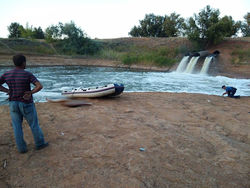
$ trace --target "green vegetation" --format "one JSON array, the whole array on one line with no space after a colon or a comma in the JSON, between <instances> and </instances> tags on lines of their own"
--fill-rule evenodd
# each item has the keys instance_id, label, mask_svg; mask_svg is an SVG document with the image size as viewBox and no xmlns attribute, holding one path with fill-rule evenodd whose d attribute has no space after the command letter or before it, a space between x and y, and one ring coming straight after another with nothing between
<instances>
[{"instance_id":1,"label":"green vegetation","mask_svg":"<svg viewBox=\"0 0 250 188\"><path fill-rule=\"evenodd\" d=\"M237 49L233 51L232 54L232 62L235 64L250 64L250 49L243 50L241 49Z\"/></svg>"},{"instance_id":2,"label":"green vegetation","mask_svg":"<svg viewBox=\"0 0 250 188\"><path fill-rule=\"evenodd\" d=\"M28 24L27 24L25 29L23 26L16 22L13 22L8 28L9 34L9 38L20 38L37 39L44 39L44 33L41 28L42 27L35 28L37 27L33 28L32 25L30 28Z\"/></svg>"},{"instance_id":3,"label":"green vegetation","mask_svg":"<svg viewBox=\"0 0 250 188\"><path fill-rule=\"evenodd\" d=\"M162 16L157 16L153 14L146 14L144 20L140 20L140 25L138 26L134 26L128 34L134 37L175 37L180 36L181 32L181 31L184 27L184 19L179 16L181 15L174 13L172 13L169 17L168 15Z\"/></svg>"},{"instance_id":4,"label":"green vegetation","mask_svg":"<svg viewBox=\"0 0 250 188\"><path fill-rule=\"evenodd\" d=\"M77 27L73 21L63 24L59 22L58 25L54 25L50 26L46 29L45 34L40 27L36 28L30 27L27 25L25 29L23 26L16 22L12 23L8 28L9 32L9 38L15 39L19 38L34 39L46 39L47 42L53 44L57 50L60 54L71 55L92 55L96 53L100 50L98 43L97 43L86 36L86 35L81 29ZM31 52L35 51L41 53L52 54L52 52L41 47L37 49L32 49ZM25 48L24 46L20 46L16 45L17 51L22 50L18 48Z\"/></svg>"},{"instance_id":5,"label":"green vegetation","mask_svg":"<svg viewBox=\"0 0 250 188\"><path fill-rule=\"evenodd\" d=\"M179 58L183 56L187 51L191 49L189 44L184 45L188 40L179 38L165 39L143 39L137 38L136 40L132 38L121 39L109 40L94 40L94 43L97 44L100 49L97 53L93 53L93 55L88 55L90 57L112 60L121 62L126 65L139 64L143 65L156 66L170 66L179 61ZM32 54L55 55L68 55L72 56L85 57L86 55L75 55L75 51L70 51L74 48L67 48L64 44L64 40L57 40L49 43L45 40L28 39L18 38L16 39L0 39L0 53L11 53L9 54L18 53Z\"/></svg>"},{"instance_id":6,"label":"green vegetation","mask_svg":"<svg viewBox=\"0 0 250 188\"><path fill-rule=\"evenodd\" d=\"M213 9L209 6L206 6L202 11L187 20L186 26L185 31L186 29L186 34L190 40L202 47L206 47L208 45L218 44L220 42L226 37L230 37L236 35L241 26L241 22L235 22L232 18L231 16L225 16L222 18L219 17L220 13L218 9Z\"/></svg>"},{"instance_id":7,"label":"green vegetation","mask_svg":"<svg viewBox=\"0 0 250 188\"><path fill-rule=\"evenodd\" d=\"M52 25L48 27L44 31L39 27L32 27L27 24L25 28L17 22L12 22L8 28L9 32L9 39L0 39L0 53L13 53L20 52L32 54L61 55L77 56L79 57L88 56L105 59L120 61L127 65L137 64L163 66L170 66L177 62L186 52L202 50L206 48L210 45L218 44L226 37L236 36L239 30L245 38L250 35L250 13L245 14L245 22L234 21L231 16L220 17L220 10L212 8L208 5L197 14L187 19L182 18L179 14L175 13L163 16L151 14L146 14L144 19L139 21L139 26L134 26L129 33L132 37L128 42L124 39L112 40L93 40L87 37L87 34L72 21L64 24L60 22L56 25ZM249 50L235 50L232 54L234 63L243 62L247 62L249 58ZM185 37L183 41L170 37ZM153 38L158 41L156 46L150 37L155 37ZM171 40L168 41L161 41L164 37ZM139 39L142 37L148 37L140 41ZM192 42L192 44L188 43L186 39ZM133 37L139 37L135 41ZM142 41L149 41L143 43Z\"/></svg>"},{"instance_id":8,"label":"green vegetation","mask_svg":"<svg viewBox=\"0 0 250 188\"><path fill-rule=\"evenodd\" d=\"M239 21L234 21L231 16L225 16L220 19L220 10L212 8L208 5L197 14L194 14L194 16L184 20L179 14L173 13L169 16L168 15L162 16L151 14L146 14L145 18L139 21L141 25L137 26L134 26L128 34L134 37L170 37L187 36L189 40L193 42L198 48L204 48L208 46L220 43L225 37L229 37L236 36L237 32L241 30L244 36L249 36L249 28L250 17L249 13L245 16L246 22L242 23Z\"/></svg>"},{"instance_id":9,"label":"green vegetation","mask_svg":"<svg viewBox=\"0 0 250 188\"><path fill-rule=\"evenodd\" d=\"M180 57L190 50L193 50L191 43L187 39L177 38L166 39L162 38L120 38L121 39L99 40L101 48L100 52L94 56L101 58L119 61L126 65L131 65L136 64L140 65L157 66L171 66L175 63L179 61Z\"/></svg>"},{"instance_id":10,"label":"green vegetation","mask_svg":"<svg viewBox=\"0 0 250 188\"><path fill-rule=\"evenodd\" d=\"M34 40L17 38L13 38L15 39L1 39L0 42L5 49L7 48L11 54L16 52L20 53L33 54L42 54L51 55L56 54L56 51L48 44L47 43Z\"/></svg>"},{"instance_id":11,"label":"green vegetation","mask_svg":"<svg viewBox=\"0 0 250 188\"><path fill-rule=\"evenodd\" d=\"M127 65L136 64L136 63L140 63L148 65L166 66L172 66L175 62L176 64L176 60L175 58L171 58L164 56L160 56L156 53L158 52L152 52L148 54L148 53L138 55L134 54L127 54L122 57L122 62Z\"/></svg>"},{"instance_id":12,"label":"green vegetation","mask_svg":"<svg viewBox=\"0 0 250 188\"><path fill-rule=\"evenodd\" d=\"M97 55L96 53L96 57L104 59L114 60L118 60L119 61L124 53L120 52L119 51L108 48L102 48L98 53Z\"/></svg>"},{"instance_id":13,"label":"green vegetation","mask_svg":"<svg viewBox=\"0 0 250 188\"><path fill-rule=\"evenodd\" d=\"M248 12L244 17L245 20L244 21L243 23L242 21L241 30L244 37L250 37L250 13Z\"/></svg>"},{"instance_id":14,"label":"green vegetation","mask_svg":"<svg viewBox=\"0 0 250 188\"><path fill-rule=\"evenodd\" d=\"M99 44L93 40L87 37L85 33L78 27L77 27L73 21L69 22L71 23L67 23L63 24L59 22L58 25L53 25L47 28L45 33L45 37L47 41L53 43L53 44L58 50L58 52L63 54L70 55L92 55L96 53L100 50Z\"/></svg>"},{"instance_id":15,"label":"green vegetation","mask_svg":"<svg viewBox=\"0 0 250 188\"><path fill-rule=\"evenodd\" d=\"M158 48L160 49L151 50L147 50L143 51L140 53L129 52L122 56L122 62L127 65L136 64L140 63L148 65L167 66L172 66L173 64L177 62L177 60L176 58L179 52L179 50L178 49L164 48Z\"/></svg>"}]
</instances>

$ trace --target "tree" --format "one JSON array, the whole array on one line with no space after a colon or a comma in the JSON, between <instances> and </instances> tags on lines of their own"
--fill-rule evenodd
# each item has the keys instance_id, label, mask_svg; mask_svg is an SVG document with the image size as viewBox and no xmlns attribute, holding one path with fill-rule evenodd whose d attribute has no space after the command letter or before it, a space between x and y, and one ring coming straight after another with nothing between
<instances>
[{"instance_id":1,"label":"tree","mask_svg":"<svg viewBox=\"0 0 250 188\"><path fill-rule=\"evenodd\" d=\"M64 42L64 51L66 52L71 50L71 51L76 53L79 54L85 54L85 52L83 48L85 45L85 43L86 41L84 32L79 28L76 25L72 20L70 23L60 24L61 37L62 35Z\"/></svg>"},{"instance_id":2,"label":"tree","mask_svg":"<svg viewBox=\"0 0 250 188\"><path fill-rule=\"evenodd\" d=\"M195 14L194 17L189 18L186 23L185 30L186 28L186 34L191 41L195 42L204 46L207 45L212 44L216 44L218 43L226 37L230 37L236 34L240 28L240 22L235 22L232 18L231 16L225 16L222 18L219 17L220 13L218 9L212 9L208 4L202 11L198 13L198 15Z\"/></svg>"},{"instance_id":3,"label":"tree","mask_svg":"<svg viewBox=\"0 0 250 188\"><path fill-rule=\"evenodd\" d=\"M45 38L44 33L41 27L39 26L38 28L34 28L33 32L34 34L34 38L39 39L44 39Z\"/></svg>"},{"instance_id":4,"label":"tree","mask_svg":"<svg viewBox=\"0 0 250 188\"><path fill-rule=\"evenodd\" d=\"M32 39L36 38L34 36L33 28L32 24L30 27L28 23L26 23L26 27L24 29L22 26L21 31L21 37L23 38Z\"/></svg>"},{"instance_id":5,"label":"tree","mask_svg":"<svg viewBox=\"0 0 250 188\"><path fill-rule=\"evenodd\" d=\"M243 37L250 37L250 13L247 13L244 17L245 20L244 21L241 26L241 31L243 35Z\"/></svg>"},{"instance_id":6,"label":"tree","mask_svg":"<svg viewBox=\"0 0 250 188\"><path fill-rule=\"evenodd\" d=\"M165 16L163 24L163 36L168 37L175 37L179 36L183 33L184 23L184 19L179 16L181 15L174 13L173 13L169 16Z\"/></svg>"},{"instance_id":7,"label":"tree","mask_svg":"<svg viewBox=\"0 0 250 188\"><path fill-rule=\"evenodd\" d=\"M8 29L9 33L8 38L20 38L21 36L21 31L23 28L23 26L16 22L14 22L9 25L11 26L8 26Z\"/></svg>"},{"instance_id":8,"label":"tree","mask_svg":"<svg viewBox=\"0 0 250 188\"><path fill-rule=\"evenodd\" d=\"M81 29L77 27L73 21L69 22L71 23L66 23L63 25L61 24L60 26L62 35L66 38L77 39L83 37L84 37L85 34L84 33Z\"/></svg>"},{"instance_id":9,"label":"tree","mask_svg":"<svg viewBox=\"0 0 250 188\"><path fill-rule=\"evenodd\" d=\"M60 28L61 23L60 22L58 26L56 25L52 25L47 28L46 27L45 34L45 39L50 42L54 41L55 40L60 39L62 34L61 33L61 26Z\"/></svg>"},{"instance_id":10,"label":"tree","mask_svg":"<svg viewBox=\"0 0 250 188\"><path fill-rule=\"evenodd\" d=\"M140 25L136 27L136 26L133 27L129 33L129 35L133 36L134 37L173 37L178 36L181 34L181 30L183 27L184 19L180 17L181 16L175 13L173 13L169 16L165 15L166 16L157 16L153 14L146 14L144 19L139 21Z\"/></svg>"},{"instance_id":11,"label":"tree","mask_svg":"<svg viewBox=\"0 0 250 188\"><path fill-rule=\"evenodd\" d=\"M56 46L60 46L60 50L65 54L70 54L68 55L77 54L93 54L99 50L99 47L96 42L95 42L87 37L85 33L78 27L76 25L72 20L71 22L63 24L59 22L58 25L53 25L47 28L45 32L46 40L50 42L54 42Z\"/></svg>"},{"instance_id":12,"label":"tree","mask_svg":"<svg viewBox=\"0 0 250 188\"><path fill-rule=\"evenodd\" d=\"M162 32L163 31L162 28L164 20L164 17L160 16L156 16L153 14L146 14L144 20L140 20L140 26L136 27L135 25L133 28L129 33L129 35L133 36L148 37L158 37L163 35Z\"/></svg>"},{"instance_id":13,"label":"tree","mask_svg":"<svg viewBox=\"0 0 250 188\"><path fill-rule=\"evenodd\" d=\"M11 23L11 24L8 28L10 35L9 33L9 38L18 38L23 37L21 38L38 39L44 39L44 34L41 28L42 27L34 28L33 30L33 27L28 25L28 22L25 29L23 26L16 22L13 23Z\"/></svg>"},{"instance_id":14,"label":"tree","mask_svg":"<svg viewBox=\"0 0 250 188\"><path fill-rule=\"evenodd\" d=\"M200 38L200 32L199 28L196 24L195 19L191 17L191 18L188 19L186 24L185 25L185 34L188 36L189 40L194 41L198 41Z\"/></svg>"},{"instance_id":15,"label":"tree","mask_svg":"<svg viewBox=\"0 0 250 188\"><path fill-rule=\"evenodd\" d=\"M129 35L133 36L134 37L138 37L142 36L142 31L141 33L142 30L140 26L136 27L137 26L134 26L129 33Z\"/></svg>"}]
</instances>

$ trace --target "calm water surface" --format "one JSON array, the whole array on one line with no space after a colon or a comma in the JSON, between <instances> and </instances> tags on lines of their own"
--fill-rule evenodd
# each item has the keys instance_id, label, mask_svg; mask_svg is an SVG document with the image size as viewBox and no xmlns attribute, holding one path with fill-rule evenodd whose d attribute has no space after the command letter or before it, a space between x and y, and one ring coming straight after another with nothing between
<instances>
[{"instance_id":1,"label":"calm water surface","mask_svg":"<svg viewBox=\"0 0 250 188\"><path fill-rule=\"evenodd\" d=\"M172 72L173 73L159 72L133 71L126 69L117 68L97 67L73 66L57 66L55 67L33 67L25 69L31 72L37 77L44 87L39 93L34 94L34 98L36 102L42 102L46 100L46 97L51 98L56 98L61 97L61 92L64 90L70 90L73 88L96 86L100 86L112 83L123 83L125 87L125 92L174 92L199 93L213 95L221 95L225 91L221 89L221 85L229 85L238 88L237 94L243 96L250 96L250 79L236 79L220 76L215 77L196 74L188 74ZM0 93L0 104L6 103L7 96L3 93ZM0 70L0 76L6 71L12 69L9 67L2 67Z\"/></svg>"}]
</instances>

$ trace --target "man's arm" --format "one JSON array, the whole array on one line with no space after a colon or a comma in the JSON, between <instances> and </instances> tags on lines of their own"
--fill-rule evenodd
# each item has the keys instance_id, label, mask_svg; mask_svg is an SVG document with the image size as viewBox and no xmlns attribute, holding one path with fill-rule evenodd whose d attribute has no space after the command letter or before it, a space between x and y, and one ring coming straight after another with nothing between
<instances>
[{"instance_id":1,"label":"man's arm","mask_svg":"<svg viewBox=\"0 0 250 188\"><path fill-rule=\"evenodd\" d=\"M2 86L5 82L5 80L3 76L4 75L0 76L0 90L1 92L5 92L5 93L9 94L10 90L9 92L9 89L8 89L3 86Z\"/></svg>"},{"instance_id":2,"label":"man's arm","mask_svg":"<svg viewBox=\"0 0 250 188\"><path fill-rule=\"evenodd\" d=\"M7 93L8 94L9 93L9 89L6 88L1 85L0 86L0 91L3 92Z\"/></svg>"},{"instance_id":3,"label":"man's arm","mask_svg":"<svg viewBox=\"0 0 250 188\"><path fill-rule=\"evenodd\" d=\"M227 91L222 94L223 96L228 93Z\"/></svg>"},{"instance_id":4,"label":"man's arm","mask_svg":"<svg viewBox=\"0 0 250 188\"><path fill-rule=\"evenodd\" d=\"M31 98L32 94L39 92L43 87L41 83L38 81L37 81L34 83L35 87L30 91L28 91L24 92L24 96L22 97L26 100L29 100Z\"/></svg>"},{"instance_id":5,"label":"man's arm","mask_svg":"<svg viewBox=\"0 0 250 188\"><path fill-rule=\"evenodd\" d=\"M38 92L43 88L42 84L38 81L34 83L35 86L36 87L31 90L31 94L33 94Z\"/></svg>"}]
</instances>

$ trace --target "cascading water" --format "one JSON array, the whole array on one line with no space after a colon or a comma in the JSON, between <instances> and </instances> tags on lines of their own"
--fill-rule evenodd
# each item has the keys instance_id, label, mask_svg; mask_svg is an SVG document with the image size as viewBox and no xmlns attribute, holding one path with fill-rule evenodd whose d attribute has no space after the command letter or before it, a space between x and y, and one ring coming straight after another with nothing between
<instances>
[{"instance_id":1,"label":"cascading water","mask_svg":"<svg viewBox=\"0 0 250 188\"><path fill-rule=\"evenodd\" d=\"M207 74L211 61L212 63L213 57L209 56L207 57L206 58L203 65L201 70L200 73L201 74Z\"/></svg>"},{"instance_id":2,"label":"cascading water","mask_svg":"<svg viewBox=\"0 0 250 188\"><path fill-rule=\"evenodd\" d=\"M176 70L176 72L180 72L179 73L183 72L186 68L188 62L189 56L184 56L178 66Z\"/></svg>"},{"instance_id":3,"label":"cascading water","mask_svg":"<svg viewBox=\"0 0 250 188\"><path fill-rule=\"evenodd\" d=\"M198 62L199 56L195 57L196 56L192 57L185 70L185 73L192 73L194 69L197 62Z\"/></svg>"}]
</instances>

